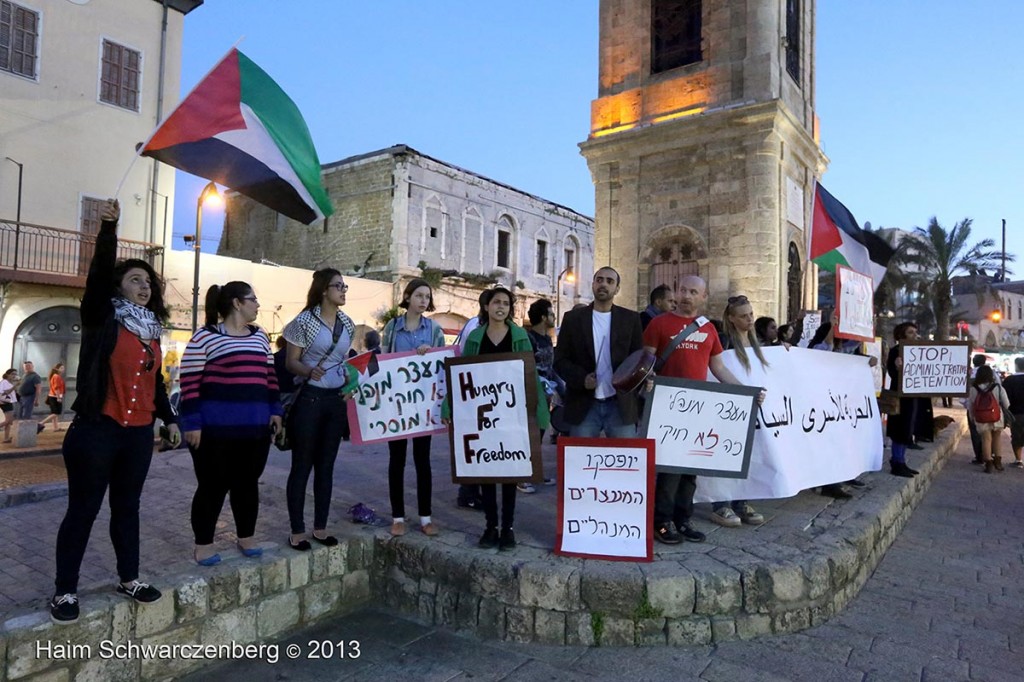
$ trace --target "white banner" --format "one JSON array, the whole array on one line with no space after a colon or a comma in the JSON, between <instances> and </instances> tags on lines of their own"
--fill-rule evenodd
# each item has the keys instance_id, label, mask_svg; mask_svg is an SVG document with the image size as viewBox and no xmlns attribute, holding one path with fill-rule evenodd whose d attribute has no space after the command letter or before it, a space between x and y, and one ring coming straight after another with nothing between
<instances>
[{"instance_id":1,"label":"white banner","mask_svg":"<svg viewBox=\"0 0 1024 682\"><path fill-rule=\"evenodd\" d=\"M743 384L766 387L768 396L759 410L747 479L699 477L695 499L702 502L749 499L769 499L790 497L807 488L849 480L866 471L878 471L882 466L883 442L880 416L877 409L872 375L866 357L805 349L763 348L769 366L764 369L754 357L750 374L737 361L733 350L722 354L723 362Z\"/></svg>"},{"instance_id":2,"label":"white banner","mask_svg":"<svg viewBox=\"0 0 1024 682\"><path fill-rule=\"evenodd\" d=\"M360 374L358 390L349 403L348 412L352 441L357 444L373 443L443 432L446 430L441 421L441 406L446 394L444 359L459 355L458 346L432 349L422 356L413 351L382 355L377 358L379 370L371 376L366 373Z\"/></svg>"}]
</instances>

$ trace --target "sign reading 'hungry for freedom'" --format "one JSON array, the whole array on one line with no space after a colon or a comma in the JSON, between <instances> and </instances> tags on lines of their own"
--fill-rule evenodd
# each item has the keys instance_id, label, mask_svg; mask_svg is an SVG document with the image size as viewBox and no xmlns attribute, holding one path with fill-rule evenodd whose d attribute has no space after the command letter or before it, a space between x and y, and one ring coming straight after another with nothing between
<instances>
[{"instance_id":1,"label":"sign reading 'hungry for freedom'","mask_svg":"<svg viewBox=\"0 0 1024 682\"><path fill-rule=\"evenodd\" d=\"M615 560L649 561L653 559L652 537L654 494L654 443L648 439L563 438L559 439L559 473L558 526L555 554Z\"/></svg>"},{"instance_id":2,"label":"sign reading 'hungry for freedom'","mask_svg":"<svg viewBox=\"0 0 1024 682\"><path fill-rule=\"evenodd\" d=\"M360 444L381 442L443 432L445 428L441 421L441 406L446 394L444 359L458 355L459 347L433 348L421 356L414 351L381 355L377 359L379 370L371 375L364 373L359 375L358 389L352 400L348 401L348 413L353 443Z\"/></svg>"},{"instance_id":3,"label":"sign reading 'hungry for freedom'","mask_svg":"<svg viewBox=\"0 0 1024 682\"><path fill-rule=\"evenodd\" d=\"M966 341L950 341L928 342L915 341L901 343L902 375L899 391L902 396L967 396L968 389L971 343Z\"/></svg>"},{"instance_id":4,"label":"sign reading 'hungry for freedom'","mask_svg":"<svg viewBox=\"0 0 1024 682\"><path fill-rule=\"evenodd\" d=\"M727 385L664 377L657 377L653 391L647 398L641 433L656 442L656 462L658 471L742 478L746 476L755 421L756 398L760 391L758 387Z\"/></svg>"},{"instance_id":5,"label":"sign reading 'hungry for freedom'","mask_svg":"<svg viewBox=\"0 0 1024 682\"><path fill-rule=\"evenodd\" d=\"M535 365L532 353L500 353L466 358L449 358L445 363L449 396L452 407L451 444L453 483L508 483L541 480L541 468L539 433L535 418L537 399Z\"/></svg>"}]
</instances>

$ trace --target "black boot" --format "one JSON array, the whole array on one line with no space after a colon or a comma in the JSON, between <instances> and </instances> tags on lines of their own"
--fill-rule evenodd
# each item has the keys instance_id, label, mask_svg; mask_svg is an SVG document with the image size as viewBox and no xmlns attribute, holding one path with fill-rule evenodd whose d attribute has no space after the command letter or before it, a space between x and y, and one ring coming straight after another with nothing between
<instances>
[{"instance_id":1,"label":"black boot","mask_svg":"<svg viewBox=\"0 0 1024 682\"><path fill-rule=\"evenodd\" d=\"M890 461L891 469L891 474L900 477L912 478L914 474L910 470L903 462Z\"/></svg>"}]
</instances>

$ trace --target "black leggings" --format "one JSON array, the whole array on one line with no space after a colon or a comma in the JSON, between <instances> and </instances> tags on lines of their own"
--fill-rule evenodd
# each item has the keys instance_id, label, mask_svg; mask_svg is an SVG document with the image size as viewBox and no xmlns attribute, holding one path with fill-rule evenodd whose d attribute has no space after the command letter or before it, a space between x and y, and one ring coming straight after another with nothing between
<instances>
[{"instance_id":1,"label":"black leggings","mask_svg":"<svg viewBox=\"0 0 1024 682\"><path fill-rule=\"evenodd\" d=\"M230 492L230 503L236 526L237 538L247 538L254 535L259 509L258 481L264 470L269 453L270 435L268 430L259 437L225 439L203 434L198 449L190 448L197 480L197 488L193 498L191 510L191 523L196 545L206 545L213 543L216 524L224 503L225 496Z\"/></svg>"},{"instance_id":2,"label":"black leggings","mask_svg":"<svg viewBox=\"0 0 1024 682\"><path fill-rule=\"evenodd\" d=\"M430 455L431 435L412 437L414 463L416 472L418 512L421 517L431 516L432 477ZM406 460L408 439L388 441L390 457L388 472L390 498L393 518L405 518L404 491L404 475Z\"/></svg>"},{"instance_id":3,"label":"black leggings","mask_svg":"<svg viewBox=\"0 0 1024 682\"><path fill-rule=\"evenodd\" d=\"M485 513L487 528L498 528L497 497L497 484L483 484L480 486L483 503L483 508ZM516 501L516 483L501 484L502 492L502 505L501 526L503 530L513 528Z\"/></svg>"},{"instance_id":4,"label":"black leggings","mask_svg":"<svg viewBox=\"0 0 1024 682\"><path fill-rule=\"evenodd\" d=\"M314 477L314 530L324 530L327 526L333 487L333 471L342 437L342 426L341 413L346 408L339 389L323 389L305 386L293 407L288 426L292 446L292 463L286 487L286 494L291 530L293 534L305 533L304 509L307 485L311 471Z\"/></svg>"}]
</instances>

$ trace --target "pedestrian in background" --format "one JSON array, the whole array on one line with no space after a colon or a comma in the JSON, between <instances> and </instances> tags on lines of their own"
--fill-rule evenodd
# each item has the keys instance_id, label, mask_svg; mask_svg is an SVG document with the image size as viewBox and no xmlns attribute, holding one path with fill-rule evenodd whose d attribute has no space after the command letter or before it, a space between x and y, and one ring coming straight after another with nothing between
<instances>
[{"instance_id":1,"label":"pedestrian in background","mask_svg":"<svg viewBox=\"0 0 1024 682\"><path fill-rule=\"evenodd\" d=\"M63 375L66 366L62 363L57 363L51 370L49 374L48 383L49 388L46 402L50 410L50 414L39 423L39 430L44 429L47 423L53 423L55 431L61 431L59 424L63 409L63 403L65 392L65 383Z\"/></svg>"}]
</instances>

